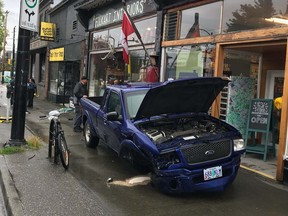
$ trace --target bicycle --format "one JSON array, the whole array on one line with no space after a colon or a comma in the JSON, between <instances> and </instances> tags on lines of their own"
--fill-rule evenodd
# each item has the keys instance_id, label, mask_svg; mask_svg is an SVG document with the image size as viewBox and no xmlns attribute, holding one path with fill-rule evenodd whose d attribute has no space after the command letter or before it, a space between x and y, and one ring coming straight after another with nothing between
<instances>
[{"instance_id":1,"label":"bicycle","mask_svg":"<svg viewBox=\"0 0 288 216\"><path fill-rule=\"evenodd\" d=\"M62 164L65 169L67 170L69 166L69 161L70 151L68 148L66 140L64 134L64 130L63 130L60 122L59 117L61 114L69 112L73 110L72 108L62 108L58 110L49 111L48 118L50 120L49 133L48 154L48 158L53 159L54 164L58 164L59 159L59 155ZM47 117L47 116L40 116L40 118L42 118Z\"/></svg>"}]
</instances>

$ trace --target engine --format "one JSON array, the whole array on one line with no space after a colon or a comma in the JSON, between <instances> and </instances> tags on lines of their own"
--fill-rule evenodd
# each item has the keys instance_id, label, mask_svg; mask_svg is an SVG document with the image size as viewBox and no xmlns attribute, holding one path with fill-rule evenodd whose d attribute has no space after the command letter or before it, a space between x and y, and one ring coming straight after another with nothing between
<instances>
[{"instance_id":1,"label":"engine","mask_svg":"<svg viewBox=\"0 0 288 216\"><path fill-rule=\"evenodd\" d=\"M196 117L190 118L170 119L166 119L142 124L138 127L154 142L158 145L177 138L181 137L185 140L193 139L212 135L222 133L228 130L221 122L222 121L213 119L204 118Z\"/></svg>"}]
</instances>

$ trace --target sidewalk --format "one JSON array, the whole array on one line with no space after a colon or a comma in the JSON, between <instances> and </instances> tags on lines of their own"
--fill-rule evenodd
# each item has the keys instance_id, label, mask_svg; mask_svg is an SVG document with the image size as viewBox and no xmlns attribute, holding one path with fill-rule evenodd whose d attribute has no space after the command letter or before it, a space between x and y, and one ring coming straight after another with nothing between
<instances>
[{"instance_id":1,"label":"sidewalk","mask_svg":"<svg viewBox=\"0 0 288 216\"><path fill-rule=\"evenodd\" d=\"M43 141L43 147L36 151L29 150L23 153L10 155L0 155L0 182L8 215L16 216L63 215L71 216L88 215L111 215L109 210L105 206L105 205L97 195L89 190L71 175L69 171L65 171L61 165L55 165L47 159L48 151L47 144ZM29 125L35 125L40 130L47 130L49 123L48 119L39 121L39 115L45 115L50 111L60 106L46 101L42 101L35 99L35 107L31 113L26 115L25 139L33 134ZM4 122L0 124L0 138L1 136L0 147L10 139L11 129L11 123ZM6 106L0 99L0 116L6 115Z\"/></svg>"},{"instance_id":2,"label":"sidewalk","mask_svg":"<svg viewBox=\"0 0 288 216\"><path fill-rule=\"evenodd\" d=\"M47 135L42 137L43 141L43 146L40 150L34 151L30 150L20 154L0 156L0 183L4 193L5 203L7 207L8 215L13 215L18 216L25 215L29 216L38 215L67 215L71 216L76 215L111 215L109 211L99 197L80 184L70 173L64 170L62 166L53 166L47 158L47 146L49 121L47 120L39 120L39 116L46 115L50 111L62 107L61 105L42 100L35 98L34 108L26 117L25 140L35 132ZM276 158L268 157L267 163L263 161L261 156L252 154L246 154L246 157L242 157L242 167L266 178L275 180L276 172ZM0 134L1 138L0 145L1 146L10 139L11 129L11 123L0 123ZM71 127L64 128L66 139L77 139L81 140L81 134L74 134ZM6 105L0 97L0 116L6 115Z\"/></svg>"}]
</instances>

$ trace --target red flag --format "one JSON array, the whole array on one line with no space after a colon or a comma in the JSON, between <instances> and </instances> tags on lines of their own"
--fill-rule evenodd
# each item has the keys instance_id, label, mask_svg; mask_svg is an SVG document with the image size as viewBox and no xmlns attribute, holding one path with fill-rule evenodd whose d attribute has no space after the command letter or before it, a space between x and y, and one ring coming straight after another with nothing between
<instances>
[{"instance_id":1,"label":"red flag","mask_svg":"<svg viewBox=\"0 0 288 216\"><path fill-rule=\"evenodd\" d=\"M128 64L129 64L128 48L128 44L127 40L128 36L135 32L134 31L133 27L131 23L131 21L126 13L126 12L127 11L123 10L122 31L122 38L121 43L123 47L123 58L125 63Z\"/></svg>"}]
</instances>

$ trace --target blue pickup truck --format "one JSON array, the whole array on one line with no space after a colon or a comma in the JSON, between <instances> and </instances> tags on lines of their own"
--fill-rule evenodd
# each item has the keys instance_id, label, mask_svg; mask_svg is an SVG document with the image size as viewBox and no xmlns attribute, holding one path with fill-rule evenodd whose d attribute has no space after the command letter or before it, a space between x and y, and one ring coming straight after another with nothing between
<instances>
[{"instance_id":1,"label":"blue pickup truck","mask_svg":"<svg viewBox=\"0 0 288 216\"><path fill-rule=\"evenodd\" d=\"M172 194L179 193L187 193L199 191L221 191L235 179L240 163L241 154L245 151L243 140L239 131L230 125L207 114L213 102L222 89L229 81L219 78L195 78L191 79L169 81L162 83L150 83L107 86L102 97L82 98L80 102L83 109L83 116L85 144L89 147L96 147L100 139L117 153L121 157L138 166L145 166L151 168L151 179L153 184L163 192Z\"/></svg>"}]
</instances>

